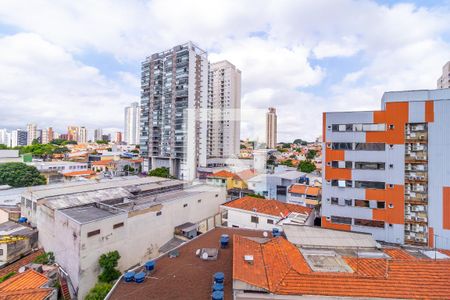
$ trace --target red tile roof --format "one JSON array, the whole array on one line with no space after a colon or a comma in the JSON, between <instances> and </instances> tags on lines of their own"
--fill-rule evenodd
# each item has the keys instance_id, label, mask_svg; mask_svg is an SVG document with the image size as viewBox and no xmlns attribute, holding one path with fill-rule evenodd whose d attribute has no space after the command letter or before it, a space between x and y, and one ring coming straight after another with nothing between
<instances>
[{"instance_id":1,"label":"red tile roof","mask_svg":"<svg viewBox=\"0 0 450 300\"><path fill-rule=\"evenodd\" d=\"M107 165L113 162L113 160L111 159L107 160L103 160L97 161L92 162L92 165Z\"/></svg>"},{"instance_id":2,"label":"red tile roof","mask_svg":"<svg viewBox=\"0 0 450 300\"><path fill-rule=\"evenodd\" d=\"M64 173L63 175L67 177L83 176L87 176L95 174L95 172L91 170L84 170L80 171L77 171Z\"/></svg>"},{"instance_id":3,"label":"red tile roof","mask_svg":"<svg viewBox=\"0 0 450 300\"><path fill-rule=\"evenodd\" d=\"M18 272L19 268L34 261L37 257L45 252L41 249L38 250L20 259L15 262L4 267L0 269L0 277L4 276L10 273L11 272Z\"/></svg>"},{"instance_id":4,"label":"red tile roof","mask_svg":"<svg viewBox=\"0 0 450 300\"><path fill-rule=\"evenodd\" d=\"M45 299L54 289L48 288L40 288L49 281L46 276L39 273L31 269L21 273L13 276L0 284L0 299L3 300L9 299L32 300L38 300Z\"/></svg>"},{"instance_id":5,"label":"red tile roof","mask_svg":"<svg viewBox=\"0 0 450 300\"><path fill-rule=\"evenodd\" d=\"M243 180L246 181L249 179L258 175L257 171L253 169L249 169L239 172L237 172L236 175Z\"/></svg>"},{"instance_id":6,"label":"red tile roof","mask_svg":"<svg viewBox=\"0 0 450 300\"><path fill-rule=\"evenodd\" d=\"M225 178L234 178L236 175L233 173L225 170L221 170L221 171L216 172L212 174L208 175L208 177L212 177Z\"/></svg>"},{"instance_id":7,"label":"red tile roof","mask_svg":"<svg viewBox=\"0 0 450 300\"><path fill-rule=\"evenodd\" d=\"M295 184L291 186L289 190L290 193L303 194L311 196L318 196L320 192L320 188L318 187L311 186L307 186L303 184Z\"/></svg>"},{"instance_id":8,"label":"red tile roof","mask_svg":"<svg viewBox=\"0 0 450 300\"><path fill-rule=\"evenodd\" d=\"M240 209L248 211L255 211L259 213L273 216L282 217L286 217L293 212L305 214L309 215L313 209L298 205L285 203L275 200L270 200L248 196L245 197L231 201L223 205L223 206Z\"/></svg>"},{"instance_id":9,"label":"red tile roof","mask_svg":"<svg viewBox=\"0 0 450 300\"><path fill-rule=\"evenodd\" d=\"M342 257L353 270L353 273L312 272L300 251L291 243L280 237L272 239L265 243L261 243L239 236L234 236L233 261L233 279L242 281L266 290L271 293L289 295L309 295L372 298L443 299L450 299L450 259L436 261L428 259L398 259L407 255L401 251L386 250L394 256L389 260L378 258L366 258ZM254 259L253 265L245 262L243 255L253 255Z\"/></svg>"}]
</instances>

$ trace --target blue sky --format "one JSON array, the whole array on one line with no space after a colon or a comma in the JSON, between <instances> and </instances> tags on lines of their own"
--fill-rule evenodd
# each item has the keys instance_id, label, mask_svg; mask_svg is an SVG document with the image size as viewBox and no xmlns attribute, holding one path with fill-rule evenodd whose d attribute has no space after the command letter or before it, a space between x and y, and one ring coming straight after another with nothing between
<instances>
[{"instance_id":1,"label":"blue sky","mask_svg":"<svg viewBox=\"0 0 450 300\"><path fill-rule=\"evenodd\" d=\"M31 121L43 128L51 126L63 133L68 125L87 126L91 133L98 127L113 131L122 129L124 106L139 99L140 62L148 55L191 40L208 51L210 62L226 59L235 64L242 72L242 138L250 137L263 141L264 113L268 106L276 106L279 117L279 136L283 141L299 138L314 139L320 134L322 111L367 109L378 109L382 93L387 90L434 88L443 64L450 59L450 1L357 1L345 0L325 1L274 0L248 1L165 0L143 1L94 1L59 2L40 0L31 2L5 0L0 8L0 67L3 77L0 83L0 128L22 128Z\"/></svg>"}]
</instances>

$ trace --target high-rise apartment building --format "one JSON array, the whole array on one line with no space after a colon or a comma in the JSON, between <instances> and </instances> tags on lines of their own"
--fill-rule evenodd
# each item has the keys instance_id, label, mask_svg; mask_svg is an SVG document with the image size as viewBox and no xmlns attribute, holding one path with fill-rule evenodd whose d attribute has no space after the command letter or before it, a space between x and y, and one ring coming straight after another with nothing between
<instances>
[{"instance_id":1,"label":"high-rise apartment building","mask_svg":"<svg viewBox=\"0 0 450 300\"><path fill-rule=\"evenodd\" d=\"M8 146L12 143L10 142L11 138L10 133L5 129L0 129L0 144L7 146Z\"/></svg>"},{"instance_id":2,"label":"high-rise apartment building","mask_svg":"<svg viewBox=\"0 0 450 300\"><path fill-rule=\"evenodd\" d=\"M266 145L267 149L273 149L276 147L277 141L277 120L276 109L272 107L271 106L266 114Z\"/></svg>"},{"instance_id":3,"label":"high-rise apartment building","mask_svg":"<svg viewBox=\"0 0 450 300\"><path fill-rule=\"evenodd\" d=\"M241 71L228 61L221 61L210 65L209 84L208 111L208 128L207 137L208 145L207 154L208 158L227 158L239 156L240 148L240 115L241 93Z\"/></svg>"},{"instance_id":4,"label":"high-rise apartment building","mask_svg":"<svg viewBox=\"0 0 450 300\"><path fill-rule=\"evenodd\" d=\"M88 135L87 128L82 126L83 127L79 127L78 137L77 142L81 144L87 143L88 139Z\"/></svg>"},{"instance_id":5,"label":"high-rise apartment building","mask_svg":"<svg viewBox=\"0 0 450 300\"><path fill-rule=\"evenodd\" d=\"M207 125L205 113L208 103L208 66L207 53L189 41L188 43L176 46L166 51L154 54L146 58L142 65L141 90L141 132L140 141L142 156L148 159L144 162L144 169L153 169L159 167L169 167L171 174L188 181L194 179L197 174L197 166L206 165Z\"/></svg>"},{"instance_id":6,"label":"high-rise apartment building","mask_svg":"<svg viewBox=\"0 0 450 300\"><path fill-rule=\"evenodd\" d=\"M37 125L35 124L27 124L27 145L31 145L33 141L33 140L37 139Z\"/></svg>"},{"instance_id":7,"label":"high-rise apartment building","mask_svg":"<svg viewBox=\"0 0 450 300\"><path fill-rule=\"evenodd\" d=\"M69 140L78 141L79 137L79 127L77 126L68 126L67 135L67 140Z\"/></svg>"},{"instance_id":8,"label":"high-rise apartment building","mask_svg":"<svg viewBox=\"0 0 450 300\"><path fill-rule=\"evenodd\" d=\"M94 140L96 141L98 141L102 140L102 136L103 134L102 129L95 129L94 134Z\"/></svg>"},{"instance_id":9,"label":"high-rise apartment building","mask_svg":"<svg viewBox=\"0 0 450 300\"><path fill-rule=\"evenodd\" d=\"M442 70L442 74L438 80L437 83L437 88L441 89L446 88L450 88L450 61L443 66Z\"/></svg>"},{"instance_id":10,"label":"high-rise apartment building","mask_svg":"<svg viewBox=\"0 0 450 300\"><path fill-rule=\"evenodd\" d=\"M122 136L122 132L116 132L115 135L114 142L118 144L122 143L123 139Z\"/></svg>"},{"instance_id":11,"label":"high-rise apartment building","mask_svg":"<svg viewBox=\"0 0 450 300\"><path fill-rule=\"evenodd\" d=\"M28 145L27 144L27 138L28 134L27 131L19 129L15 130L14 129L11 133L11 147L22 146Z\"/></svg>"},{"instance_id":12,"label":"high-rise apartment building","mask_svg":"<svg viewBox=\"0 0 450 300\"><path fill-rule=\"evenodd\" d=\"M125 108L124 137L124 141L129 145L135 145L139 144L140 130L140 108L138 102L134 102L129 106Z\"/></svg>"},{"instance_id":13,"label":"high-rise apartment building","mask_svg":"<svg viewBox=\"0 0 450 300\"><path fill-rule=\"evenodd\" d=\"M378 111L323 113L323 159L324 163L322 209L322 227L371 233L378 240L390 242L444 248L450 248L450 89L388 92L382 96L382 110Z\"/></svg>"}]
</instances>

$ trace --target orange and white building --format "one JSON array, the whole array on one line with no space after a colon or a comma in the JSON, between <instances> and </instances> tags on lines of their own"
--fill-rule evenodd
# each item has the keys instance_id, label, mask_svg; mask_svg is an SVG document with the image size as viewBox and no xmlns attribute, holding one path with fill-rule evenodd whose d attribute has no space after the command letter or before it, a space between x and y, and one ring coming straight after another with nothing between
<instances>
[{"instance_id":1,"label":"orange and white building","mask_svg":"<svg viewBox=\"0 0 450 300\"><path fill-rule=\"evenodd\" d=\"M386 92L382 98L381 111L335 112L323 113L323 142L322 227L371 233L376 240L450 249L450 89L428 90Z\"/></svg>"}]
</instances>

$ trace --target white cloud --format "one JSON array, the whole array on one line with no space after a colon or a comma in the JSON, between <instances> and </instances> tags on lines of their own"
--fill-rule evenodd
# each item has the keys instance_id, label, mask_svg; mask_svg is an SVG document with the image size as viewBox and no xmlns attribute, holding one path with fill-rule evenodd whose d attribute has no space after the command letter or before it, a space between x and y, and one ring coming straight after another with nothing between
<instances>
[{"instance_id":1,"label":"white cloud","mask_svg":"<svg viewBox=\"0 0 450 300\"><path fill-rule=\"evenodd\" d=\"M53 126L58 129L65 129L68 124L84 125L92 128L113 125L120 127L122 123L123 107L133 97L122 92L122 87L102 76L98 70L74 60L70 54L60 47L44 40L39 35L27 33L0 38L0 68L2 72L2 79L0 83L0 92L2 125L10 127L23 127L26 122L35 122L41 125Z\"/></svg>"},{"instance_id":2,"label":"white cloud","mask_svg":"<svg viewBox=\"0 0 450 300\"><path fill-rule=\"evenodd\" d=\"M412 4L380 5L373 1L334 0L300 0L224 1L204 0L182 1L173 0L135 1L86 1L58 2L45 0L29 1L3 0L0 9L0 22L29 33L3 37L0 41L1 95L0 127L20 126L35 119L43 124L89 123L97 127L120 127L122 123L122 110L124 105L135 100L139 93L139 73L121 72L108 75L76 59L92 52L114 56L120 64L137 66L146 55L192 39L201 47L209 50L211 60L227 59L242 70L243 110L266 109L269 105L277 108L279 116L280 140L302 137L312 138L320 134L322 111L362 109L377 109L383 92L388 90L434 88L442 66L449 58L449 6L426 8ZM242 136L259 135L261 127L258 122L245 122ZM329 58L344 59L351 66L339 65L340 71L327 63ZM331 73L342 77L330 82L327 78Z\"/></svg>"}]
</instances>

